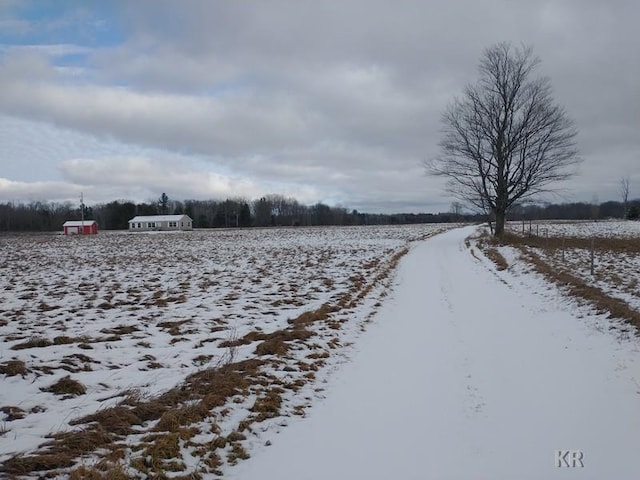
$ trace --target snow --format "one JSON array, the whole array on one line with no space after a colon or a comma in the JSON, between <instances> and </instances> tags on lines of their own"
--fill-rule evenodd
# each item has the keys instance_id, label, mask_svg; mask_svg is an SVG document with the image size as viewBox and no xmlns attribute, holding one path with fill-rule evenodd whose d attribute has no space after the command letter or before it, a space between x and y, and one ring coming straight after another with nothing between
<instances>
[{"instance_id":1,"label":"snow","mask_svg":"<svg viewBox=\"0 0 640 480\"><path fill-rule=\"evenodd\" d=\"M92 225L96 223L94 220L87 220L83 221L67 221L63 224L63 228L68 226L73 227L84 226L88 226Z\"/></svg>"},{"instance_id":2,"label":"snow","mask_svg":"<svg viewBox=\"0 0 640 480\"><path fill-rule=\"evenodd\" d=\"M573 220L558 221L548 220L531 222L531 232L538 235L543 236L548 233L549 236L583 237L616 238L636 238L640 237L640 221L618 220L600 220L596 221L590 220L579 221ZM526 221L523 228L522 222L516 221L512 221L507 223L507 228L516 233L529 233L530 229L530 222Z\"/></svg>"},{"instance_id":3,"label":"snow","mask_svg":"<svg viewBox=\"0 0 640 480\"><path fill-rule=\"evenodd\" d=\"M0 237L0 365L14 358L25 362L28 374L2 378L0 406L14 405L24 409L26 418L0 422L0 459L37 448L48 433L72 429L71 420L118 403L130 389L148 397L173 387L191 373L221 361L229 352L219 343L255 331L269 333L286 327L288 319L336 300L364 281L360 303L332 314L337 330L318 323L309 342L296 344L290 356L266 372L292 384L307 373L291 367L317 353L332 353L328 358L316 361L315 380L283 394L282 415L252 426L244 445L252 458L222 468L225 478L236 480L342 478L391 479L599 478L640 479L640 465L635 458L640 439L640 342L630 331L568 298L525 265L514 250L504 249L510 268L498 272L469 238L478 227L461 228L426 238L449 227L438 225L421 226L197 231L139 235L122 232L89 237L37 236ZM212 423L226 436L251 415L249 409L261 392L253 389L247 397L235 396L224 407L226 415L212 416L189 442L197 447L213 440ZM69 373L87 387L87 394L68 399L41 390ZM11 348L34 337L52 339L62 336L85 338L91 349L79 349L79 342L16 350ZM585 467L557 467L556 450L580 450ZM408 245L410 249L391 278L378 276L389 266L389 259ZM193 449L183 447L182 459L193 472L200 466ZM110 330L133 325L139 329L107 341ZM254 356L255 343L238 347L237 360ZM133 446L153 425L147 425L125 441ZM168 321L179 323L177 333L162 324ZM91 360L72 357L81 352Z\"/></svg>"},{"instance_id":4,"label":"snow","mask_svg":"<svg viewBox=\"0 0 640 480\"><path fill-rule=\"evenodd\" d=\"M561 248L528 248L558 271L565 271L582 280L588 285L599 288L610 296L622 300L636 310L640 310L640 257L637 253L638 243L640 236L640 222L633 221L610 220L595 222L591 221L539 222L532 230L535 235L537 230L540 237L571 237L584 240L593 240L594 252L594 270L591 274L591 248L573 248L568 241L563 256ZM522 234L521 225L512 221L507 227L515 234ZM611 245L615 240L619 244L615 248ZM528 235L528 225L525 230Z\"/></svg>"},{"instance_id":5,"label":"snow","mask_svg":"<svg viewBox=\"0 0 640 480\"><path fill-rule=\"evenodd\" d=\"M442 225L336 228L242 229L160 233L151 236L109 231L92 237L66 237L58 235L10 235L0 237L0 366L12 360L23 361L28 371L25 375L1 376L0 406L20 407L25 417L10 420L0 413L0 462L13 454L35 450L48 434L75 429L70 421L116 404L133 391L146 398L175 387L191 373L220 364L231 353L219 344L253 331L268 333L287 327L287 321L353 291L356 279L374 280L388 265L389 259L409 243L451 227ZM310 344L286 361L296 363L310 353L332 351L341 346L316 375L318 379L328 375L332 366L344 360L346 346L358 335L384 294L386 282L381 280L359 304L336 313L332 319L341 322L342 328L316 332ZM217 420L224 434L230 432L247 416L254 397L225 406L230 413ZM66 398L42 391L67 374L87 387L86 395ZM286 397L285 415L296 406L305 407L318 394L313 386L305 385L294 398ZM238 347L237 361L254 356L255 344ZM51 344L43 347L17 348L32 339L47 339ZM285 374L295 381L308 372L297 371ZM273 421L261 423L261 429L280 428ZM286 376L282 371L270 373Z\"/></svg>"},{"instance_id":6,"label":"snow","mask_svg":"<svg viewBox=\"0 0 640 480\"><path fill-rule=\"evenodd\" d=\"M608 320L577 306L538 276L519 272L517 267L499 273L473 246L466 248L463 240L474 231L472 227L444 233L416 245L401 262L392 292L374 318L372 326L359 338L353 359L330 379L325 400L315 405L304 420L297 420L269 440L272 446L255 446L253 457L230 470L225 478L249 480L258 478L299 479L354 478L383 479L607 478L640 479L637 447L640 443L640 350L637 337L622 336L609 329ZM556 450L580 450L584 467L558 467Z\"/></svg>"},{"instance_id":7,"label":"snow","mask_svg":"<svg viewBox=\"0 0 640 480\"><path fill-rule=\"evenodd\" d=\"M183 214L179 214L177 215L163 215L141 216L137 216L130 220L129 219L129 223L138 222L144 222L153 221L160 222L177 221L181 220L187 216Z\"/></svg>"}]
</instances>

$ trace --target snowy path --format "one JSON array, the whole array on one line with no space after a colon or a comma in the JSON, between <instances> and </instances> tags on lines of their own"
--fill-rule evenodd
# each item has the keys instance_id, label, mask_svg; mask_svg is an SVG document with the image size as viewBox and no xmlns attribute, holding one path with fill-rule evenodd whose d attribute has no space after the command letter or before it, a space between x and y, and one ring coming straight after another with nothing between
<instances>
[{"instance_id":1,"label":"snowy path","mask_svg":"<svg viewBox=\"0 0 640 480\"><path fill-rule=\"evenodd\" d=\"M394 291L361 338L352 361L338 372L327 388L327 398L313 407L306 419L294 422L271 439L272 446L255 448L253 457L230 471L227 478L242 479L443 479L640 478L640 351L637 341L618 341L613 333L597 331L594 319L578 318L566 301L554 298L542 281L530 276L514 276L506 272L498 274L470 254L463 241L474 229L464 228L439 235L414 247L399 265ZM556 467L558 450L582 450L584 467Z\"/></svg>"}]
</instances>

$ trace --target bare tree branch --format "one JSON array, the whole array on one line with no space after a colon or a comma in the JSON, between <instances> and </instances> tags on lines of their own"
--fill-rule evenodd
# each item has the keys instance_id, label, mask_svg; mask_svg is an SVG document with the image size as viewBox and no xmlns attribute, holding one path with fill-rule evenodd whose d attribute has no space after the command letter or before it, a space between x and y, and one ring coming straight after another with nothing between
<instances>
[{"instance_id":1,"label":"bare tree branch","mask_svg":"<svg viewBox=\"0 0 640 480\"><path fill-rule=\"evenodd\" d=\"M626 176L620 179L620 192L622 200L624 212L623 213L623 218L627 218L628 212L628 204L630 185L630 180L629 176Z\"/></svg>"},{"instance_id":2,"label":"bare tree branch","mask_svg":"<svg viewBox=\"0 0 640 480\"><path fill-rule=\"evenodd\" d=\"M467 86L462 96L454 99L442 115L443 130L440 144L440 155L426 164L429 172L448 179L447 188L455 197L496 216L495 235L503 234L506 212L514 203L551 190L556 182L567 179L575 173L573 168L579 161L575 144L576 129L564 109L554 103L549 79L545 77L530 78L540 62L530 47L513 48L509 43L501 43L485 50L479 66L480 77L476 84Z\"/></svg>"}]
</instances>

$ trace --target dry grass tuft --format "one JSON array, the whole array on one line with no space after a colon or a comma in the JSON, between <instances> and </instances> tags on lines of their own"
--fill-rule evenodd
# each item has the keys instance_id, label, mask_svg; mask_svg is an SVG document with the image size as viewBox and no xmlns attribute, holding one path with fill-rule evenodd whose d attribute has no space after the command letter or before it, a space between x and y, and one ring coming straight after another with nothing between
<instances>
[{"instance_id":1,"label":"dry grass tuft","mask_svg":"<svg viewBox=\"0 0 640 480\"><path fill-rule=\"evenodd\" d=\"M486 256L496 265L497 270L502 271L508 269L508 263L502 254L494 247L488 247L485 251Z\"/></svg>"},{"instance_id":2,"label":"dry grass tuft","mask_svg":"<svg viewBox=\"0 0 640 480\"><path fill-rule=\"evenodd\" d=\"M92 414L71 421L70 425L77 425L94 423L108 432L114 435L126 435L132 432L132 425L140 425L144 422L134 413L133 409L119 405L114 407L104 409Z\"/></svg>"},{"instance_id":3,"label":"dry grass tuft","mask_svg":"<svg viewBox=\"0 0 640 480\"><path fill-rule=\"evenodd\" d=\"M231 452L228 453L227 458L228 462L232 465L236 465L238 460L244 460L250 458L248 453L241 444L237 442L233 442L231 445Z\"/></svg>"},{"instance_id":4,"label":"dry grass tuft","mask_svg":"<svg viewBox=\"0 0 640 480\"><path fill-rule=\"evenodd\" d=\"M183 324L190 323L192 320L184 320L180 321L171 321L161 322L157 324L158 327L167 330L170 335L174 336L178 336L183 334L180 329Z\"/></svg>"},{"instance_id":5,"label":"dry grass tuft","mask_svg":"<svg viewBox=\"0 0 640 480\"><path fill-rule=\"evenodd\" d=\"M42 389L44 391L52 393L59 395L63 395L67 398L82 395L86 393L86 387L79 382L75 380L70 378L70 375L62 378L48 388Z\"/></svg>"},{"instance_id":6,"label":"dry grass tuft","mask_svg":"<svg viewBox=\"0 0 640 480\"><path fill-rule=\"evenodd\" d=\"M51 346L53 343L49 339L40 337L33 337L28 340L22 343L14 345L10 348L13 350L17 350L33 348L41 348Z\"/></svg>"},{"instance_id":7,"label":"dry grass tuft","mask_svg":"<svg viewBox=\"0 0 640 480\"><path fill-rule=\"evenodd\" d=\"M113 437L105 430L99 427L54 434L48 437L53 440L42 445L45 447L51 447L50 452L56 451L76 456L92 452L97 448L100 448L110 444L114 441Z\"/></svg>"},{"instance_id":8,"label":"dry grass tuft","mask_svg":"<svg viewBox=\"0 0 640 480\"><path fill-rule=\"evenodd\" d=\"M102 469L91 467L81 466L69 472L69 480L132 480L135 478L127 474L122 465L110 465L106 468Z\"/></svg>"},{"instance_id":9,"label":"dry grass tuft","mask_svg":"<svg viewBox=\"0 0 640 480\"><path fill-rule=\"evenodd\" d=\"M265 363L261 360L257 359L250 359L225 365L221 367L210 369L195 373L187 378L185 385L192 393L203 396L203 402L208 408L212 408L222 406L228 398L245 391L251 383L253 378L257 376L259 372L259 368Z\"/></svg>"},{"instance_id":10,"label":"dry grass tuft","mask_svg":"<svg viewBox=\"0 0 640 480\"><path fill-rule=\"evenodd\" d=\"M59 308L58 306L54 306L50 305L43 301L41 301L37 308L41 311L45 312L53 310Z\"/></svg>"},{"instance_id":11,"label":"dry grass tuft","mask_svg":"<svg viewBox=\"0 0 640 480\"><path fill-rule=\"evenodd\" d=\"M208 354L202 354L193 358L192 361L195 365L204 365L208 363L212 360L213 356L214 355Z\"/></svg>"},{"instance_id":12,"label":"dry grass tuft","mask_svg":"<svg viewBox=\"0 0 640 480\"><path fill-rule=\"evenodd\" d=\"M283 356L288 353L290 346L290 342L297 341L303 341L313 336L312 332L304 328L296 327L297 328L280 330L264 335L264 339L261 343L257 345L255 352L257 356L270 355Z\"/></svg>"},{"instance_id":13,"label":"dry grass tuft","mask_svg":"<svg viewBox=\"0 0 640 480\"><path fill-rule=\"evenodd\" d=\"M12 376L20 375L24 377L29 371L26 366L25 362L20 360L10 360L1 364L0 365L0 374L3 374L9 377Z\"/></svg>"},{"instance_id":14,"label":"dry grass tuft","mask_svg":"<svg viewBox=\"0 0 640 480\"><path fill-rule=\"evenodd\" d=\"M252 343L258 341L262 341L257 346L255 352L258 356L269 355L283 356L287 354L290 348L290 342L299 341L304 341L313 336L313 333L305 328L303 324L297 324L292 328L278 330L268 334L255 331L250 332L240 339L221 342L220 346L226 348L231 348Z\"/></svg>"},{"instance_id":15,"label":"dry grass tuft","mask_svg":"<svg viewBox=\"0 0 640 480\"><path fill-rule=\"evenodd\" d=\"M137 326L133 325L120 325L113 328L100 330L101 333L117 336L134 333L140 330ZM120 340L120 338L116 338L116 340Z\"/></svg>"},{"instance_id":16,"label":"dry grass tuft","mask_svg":"<svg viewBox=\"0 0 640 480\"><path fill-rule=\"evenodd\" d=\"M258 414L255 421L260 422L270 418L278 417L282 403L281 393L284 391L279 388L272 388L267 390L263 396L256 399L255 403L249 410Z\"/></svg>"},{"instance_id":17,"label":"dry grass tuft","mask_svg":"<svg viewBox=\"0 0 640 480\"><path fill-rule=\"evenodd\" d=\"M74 460L72 455L60 453L43 453L45 454L27 455L16 455L4 461L0 467L0 472L12 475L24 475L35 472L51 471L62 468L67 468L74 465Z\"/></svg>"},{"instance_id":18,"label":"dry grass tuft","mask_svg":"<svg viewBox=\"0 0 640 480\"><path fill-rule=\"evenodd\" d=\"M5 421L12 421L22 419L26 416L26 412L19 407L15 406L4 406L0 408L0 412L5 413Z\"/></svg>"},{"instance_id":19,"label":"dry grass tuft","mask_svg":"<svg viewBox=\"0 0 640 480\"><path fill-rule=\"evenodd\" d=\"M339 310L339 306L333 306L327 303L326 303L317 309L305 312L304 312L294 319L289 319L288 322L291 325L297 327L305 327L310 325L316 322L326 320L330 314Z\"/></svg>"},{"instance_id":20,"label":"dry grass tuft","mask_svg":"<svg viewBox=\"0 0 640 480\"><path fill-rule=\"evenodd\" d=\"M246 440L246 436L242 433L238 431L232 431L227 437L222 447L226 446L226 442L237 442L241 441Z\"/></svg>"},{"instance_id":21,"label":"dry grass tuft","mask_svg":"<svg viewBox=\"0 0 640 480\"><path fill-rule=\"evenodd\" d=\"M152 465L157 466L160 462L157 460L166 460L176 458L180 456L180 437L178 433L165 433L167 434L157 435L151 438L144 451L144 455L150 457L152 460Z\"/></svg>"},{"instance_id":22,"label":"dry grass tuft","mask_svg":"<svg viewBox=\"0 0 640 480\"><path fill-rule=\"evenodd\" d=\"M498 251L497 246L499 245L499 241L494 238L489 236L485 234L485 235L479 238L477 242L478 248L483 251L486 257L490 260L495 264L498 271L502 271L507 269L509 267L508 263L502 254Z\"/></svg>"},{"instance_id":23,"label":"dry grass tuft","mask_svg":"<svg viewBox=\"0 0 640 480\"><path fill-rule=\"evenodd\" d=\"M193 405L187 405L177 408L166 410L152 430L156 431L176 432L184 426L197 423L201 421L205 418L210 415L210 410L201 401L197 404Z\"/></svg>"},{"instance_id":24,"label":"dry grass tuft","mask_svg":"<svg viewBox=\"0 0 640 480\"><path fill-rule=\"evenodd\" d=\"M219 346L229 348L250 344L257 341L262 341L257 346L255 351L256 355L261 356L267 355L284 356L289 352L292 342L307 340L315 334L306 328L314 323L327 320L331 313L338 311L340 307L326 303L317 309L304 312L297 317L293 319L288 320L290 327L266 334L266 333L255 331L250 332L240 339L223 341Z\"/></svg>"},{"instance_id":25,"label":"dry grass tuft","mask_svg":"<svg viewBox=\"0 0 640 480\"><path fill-rule=\"evenodd\" d=\"M77 343L89 343L90 339L87 337L76 337L62 336L58 336L54 338L53 342L55 345L59 345Z\"/></svg>"}]
</instances>

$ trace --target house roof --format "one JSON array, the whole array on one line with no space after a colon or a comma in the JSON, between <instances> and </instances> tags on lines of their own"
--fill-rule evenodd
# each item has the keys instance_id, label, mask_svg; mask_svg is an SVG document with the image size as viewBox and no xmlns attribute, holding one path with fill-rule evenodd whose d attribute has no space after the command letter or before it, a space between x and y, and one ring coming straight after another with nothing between
<instances>
[{"instance_id":1,"label":"house roof","mask_svg":"<svg viewBox=\"0 0 640 480\"><path fill-rule=\"evenodd\" d=\"M83 221L66 221L63 225L63 227L71 226L72 227L77 226L81 226L83 225L88 226L96 223L96 221L92 220L85 220Z\"/></svg>"},{"instance_id":2,"label":"house roof","mask_svg":"<svg viewBox=\"0 0 640 480\"><path fill-rule=\"evenodd\" d=\"M161 222L176 221L180 221L186 217L191 220L188 215L183 214L181 215L163 215L141 216L137 216L130 220L129 219L129 223L136 222Z\"/></svg>"}]
</instances>

